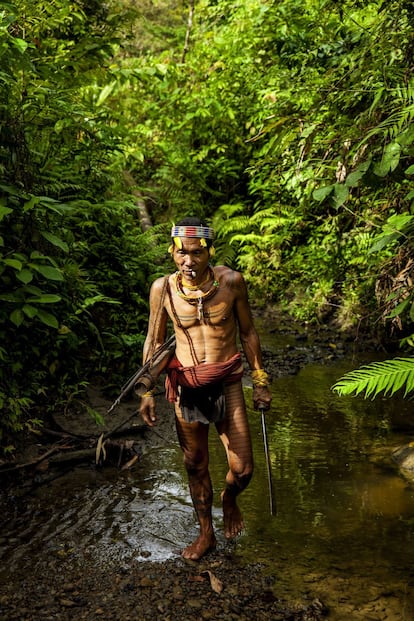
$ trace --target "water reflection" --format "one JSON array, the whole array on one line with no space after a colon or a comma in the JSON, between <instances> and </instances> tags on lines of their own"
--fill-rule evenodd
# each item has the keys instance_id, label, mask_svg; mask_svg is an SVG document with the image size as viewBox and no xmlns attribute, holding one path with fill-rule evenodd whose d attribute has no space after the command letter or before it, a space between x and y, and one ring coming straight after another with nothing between
<instances>
[{"instance_id":1,"label":"water reflection","mask_svg":"<svg viewBox=\"0 0 414 621\"><path fill-rule=\"evenodd\" d=\"M351 534L370 521L370 531L366 536L372 536L375 528L371 518L409 519L414 516L414 495L412 486L387 467L385 462L376 458L377 454L389 454L394 445L406 441L406 437L392 431L392 411L398 407L400 417L404 408L409 418L409 402L392 402L388 401L366 402L361 399L339 398L328 390L339 370L314 367L301 372L299 376L280 379L275 383L273 408L268 417L268 431L278 509L277 517L278 529L286 529L286 535L295 538L305 532L310 536L332 536ZM265 472L264 453L260 446L260 429L258 417L251 413L252 428L256 441L256 478L246 496L249 507L260 506L260 499L263 495Z\"/></svg>"},{"instance_id":2,"label":"water reflection","mask_svg":"<svg viewBox=\"0 0 414 621\"><path fill-rule=\"evenodd\" d=\"M359 398L338 398L329 388L352 364L348 362L331 366L309 366L298 375L275 380L273 384L273 406L267 417L267 425L277 514L270 516L266 465L259 413L249 411L255 454L255 474L240 502L246 522L246 532L231 549L251 562L263 562L276 578L276 589L280 597L297 597L318 594L332 607L331 619L381 619L369 607L371 617L363 615L368 601L391 607L396 619L413 619L410 591L411 569L414 547L414 487L384 460L396 445L407 442L412 424L412 406L406 401L365 401ZM106 469L80 468L26 496L8 501L14 512L3 518L0 540L0 564L10 573L34 570L41 555L71 551L82 555L86 551L100 559L110 558L117 562L133 558L140 560L163 560L172 556L196 537L197 529L178 447L169 445L147 454L134 472L127 473ZM212 428L211 433L211 471L215 491L214 520L219 533L219 546L227 546L221 534L222 522L219 498L226 472L224 449ZM247 402L251 403L251 391L246 387ZM384 596L384 592L398 594Z\"/></svg>"},{"instance_id":3,"label":"water reflection","mask_svg":"<svg viewBox=\"0 0 414 621\"><path fill-rule=\"evenodd\" d=\"M282 581L284 593L306 592L308 587L305 577L311 575L326 599L337 606L339 601L348 599L364 602L370 585L376 585L375 597L394 588L404 594L404 605L396 618L413 619L400 612L407 609L407 586L410 580L414 540L414 489L412 484L401 477L387 460L394 446L410 439L395 427L403 421L405 428L409 427L413 407L408 402L379 400L367 402L359 398L340 398L328 389L346 369L337 365L329 368L313 366L306 369L297 376L279 379L274 384L274 398L272 410L268 417L268 431L272 461L273 483L277 498L277 515L272 519L264 502L266 469L264 453L260 446L260 426L258 416L250 413L256 450L256 475L242 502L249 518L247 533L238 543L241 554L251 560L263 559ZM346 576L348 595L342 592L341 582ZM325 591L329 582L334 581L334 593ZM374 615L367 618L380 619Z\"/></svg>"}]
</instances>

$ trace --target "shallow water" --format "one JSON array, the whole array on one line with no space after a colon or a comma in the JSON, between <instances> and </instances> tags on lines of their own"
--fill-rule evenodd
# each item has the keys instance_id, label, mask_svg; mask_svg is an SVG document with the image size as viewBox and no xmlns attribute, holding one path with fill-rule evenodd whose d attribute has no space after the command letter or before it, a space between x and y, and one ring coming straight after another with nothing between
<instances>
[{"instance_id":1,"label":"shallow water","mask_svg":"<svg viewBox=\"0 0 414 621\"><path fill-rule=\"evenodd\" d=\"M265 502L264 484L266 477L264 454L260 449L260 431L257 419L252 418L256 445L256 478L243 501L250 516L246 535L238 544L242 554L251 559L265 557L283 593L293 596L319 592L322 601L329 603L332 619L413 619L412 562L414 547L414 485L396 471L389 457L394 447L409 441L413 437L401 431L414 423L412 405L407 402L378 400L367 402L358 398L339 398L328 389L350 365L343 364L330 367L310 366L297 376L279 379L274 384L274 404L267 422L277 509L275 517L270 517Z\"/></svg>"},{"instance_id":2,"label":"shallow water","mask_svg":"<svg viewBox=\"0 0 414 621\"><path fill-rule=\"evenodd\" d=\"M256 412L249 411L255 456L255 472L251 484L240 499L247 530L235 543L227 544L221 534L222 522L219 493L226 471L224 452L214 430L211 430L211 471L215 491L214 520L218 532L219 548L226 548L250 561L261 562L274 577L276 594L281 598L300 599L318 597L330 607L330 619L345 621L349 619L413 620L414 486L391 466L389 456L395 446L408 442L414 434L412 402L396 400L365 401L359 398L339 398L329 388L342 373L355 366L356 361L346 361L330 366L311 365L295 376L273 380L273 409L266 415L276 512L271 516L260 417ZM100 562L124 562L133 558L147 562L168 559L195 538L198 532L183 470L181 454L176 445L168 444L147 453L134 471L125 473L112 469L76 468L53 482L11 502L15 514L3 516L0 538L0 572L33 572L41 555L78 553L92 555ZM251 403L251 389L245 388L247 404Z\"/></svg>"}]
</instances>

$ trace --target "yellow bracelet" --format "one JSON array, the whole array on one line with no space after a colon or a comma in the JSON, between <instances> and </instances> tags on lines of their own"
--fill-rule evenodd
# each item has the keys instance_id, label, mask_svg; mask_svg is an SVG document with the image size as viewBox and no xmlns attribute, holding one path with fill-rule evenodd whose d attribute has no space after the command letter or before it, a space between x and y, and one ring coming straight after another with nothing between
<instances>
[{"instance_id":1,"label":"yellow bracelet","mask_svg":"<svg viewBox=\"0 0 414 621\"><path fill-rule=\"evenodd\" d=\"M148 391L142 395L141 394L141 398L154 398L154 395L152 390L150 390Z\"/></svg>"},{"instance_id":2,"label":"yellow bracelet","mask_svg":"<svg viewBox=\"0 0 414 621\"><path fill-rule=\"evenodd\" d=\"M268 386L269 384L269 377L267 373L262 369L259 369L252 371L251 376L252 376L253 386L256 387L261 387Z\"/></svg>"}]
</instances>

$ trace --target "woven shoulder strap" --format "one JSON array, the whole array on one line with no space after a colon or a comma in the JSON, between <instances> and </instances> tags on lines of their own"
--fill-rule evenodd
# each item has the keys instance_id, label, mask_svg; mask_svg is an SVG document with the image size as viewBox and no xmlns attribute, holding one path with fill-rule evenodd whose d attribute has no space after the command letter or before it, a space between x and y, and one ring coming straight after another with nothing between
<instances>
[{"instance_id":1,"label":"woven shoulder strap","mask_svg":"<svg viewBox=\"0 0 414 621\"><path fill-rule=\"evenodd\" d=\"M172 312L177 325L184 333L186 337L188 342L191 355L194 365L198 365L199 361L196 353L192 339L187 329L183 326L181 321L176 311L174 304L170 286L167 279L167 290L169 298L171 309Z\"/></svg>"}]
</instances>

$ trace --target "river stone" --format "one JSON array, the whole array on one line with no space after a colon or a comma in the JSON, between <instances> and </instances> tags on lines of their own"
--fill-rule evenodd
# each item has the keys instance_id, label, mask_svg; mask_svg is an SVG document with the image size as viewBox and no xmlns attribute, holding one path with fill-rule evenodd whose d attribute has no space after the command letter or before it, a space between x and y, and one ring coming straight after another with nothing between
<instances>
[{"instance_id":1,"label":"river stone","mask_svg":"<svg viewBox=\"0 0 414 621\"><path fill-rule=\"evenodd\" d=\"M197 599L188 599L187 601L187 605L192 608L197 609L201 609L205 604L205 602L201 600Z\"/></svg>"},{"instance_id":2,"label":"river stone","mask_svg":"<svg viewBox=\"0 0 414 621\"><path fill-rule=\"evenodd\" d=\"M392 458L400 467L414 472L414 443L410 443L410 444L402 446L396 449L392 454Z\"/></svg>"}]
</instances>

